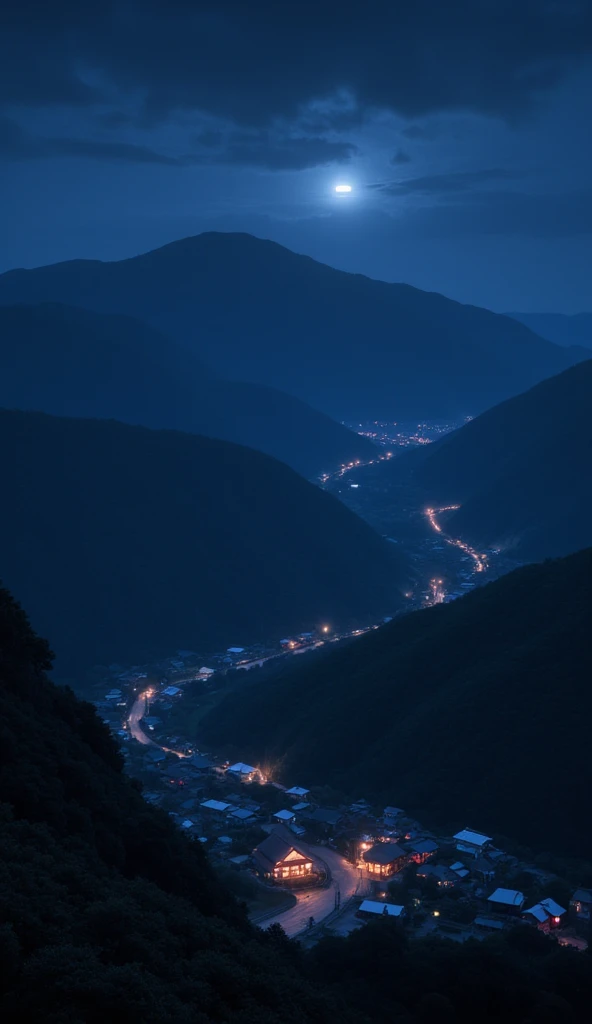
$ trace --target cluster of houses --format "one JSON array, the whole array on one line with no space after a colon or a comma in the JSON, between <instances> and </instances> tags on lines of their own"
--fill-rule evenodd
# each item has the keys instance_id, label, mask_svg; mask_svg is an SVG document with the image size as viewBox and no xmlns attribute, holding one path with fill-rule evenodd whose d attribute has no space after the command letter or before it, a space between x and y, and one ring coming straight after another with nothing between
<instances>
[{"instance_id":1,"label":"cluster of houses","mask_svg":"<svg viewBox=\"0 0 592 1024\"><path fill-rule=\"evenodd\" d=\"M431 890L443 893L457 887L480 907L473 923L476 931L495 931L519 919L546 933L561 931L568 923L587 938L592 924L592 891L577 889L566 909L546 893L536 901L528 901L523 893L503 885L519 862L494 847L491 837L467 828L445 839L427 832L400 808L388 806L379 815L364 799L340 808L319 806L305 786L285 787L266 779L259 768L240 761L233 764L193 751L177 737L170 737L167 743L186 756L178 757L154 744L126 744L125 755L134 774L143 778L146 800L164 807L189 838L206 844L214 855L236 868L253 871L264 883L295 888L317 884L324 879L323 859L310 853L324 843L334 846L357 867L375 896L361 901L357 915L367 920L380 914L401 921L406 917L403 905L385 896L387 884L400 880L411 865L418 879L433 882ZM114 685L97 703L105 718L124 741L130 737L121 726L122 708L127 705L124 689L145 687L146 673L135 670L116 676ZM199 665L198 655L180 650L167 668L170 673L186 673L207 682L220 668L238 665L254 653L235 646L215 658L216 668ZM165 680L157 692L157 707L165 711L182 693L183 680ZM281 642L284 649L314 641L312 633ZM142 720L146 730L157 728L162 720L152 713ZM254 782L269 786L276 799L267 801L261 788L247 785Z\"/></svg>"}]
</instances>

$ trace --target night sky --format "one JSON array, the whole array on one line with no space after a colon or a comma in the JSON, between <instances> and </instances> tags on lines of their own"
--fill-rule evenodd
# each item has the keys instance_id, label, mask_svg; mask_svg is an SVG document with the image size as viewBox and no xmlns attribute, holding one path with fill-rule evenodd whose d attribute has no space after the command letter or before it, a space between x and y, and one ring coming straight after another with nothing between
<instances>
[{"instance_id":1,"label":"night sky","mask_svg":"<svg viewBox=\"0 0 592 1024\"><path fill-rule=\"evenodd\" d=\"M410 284L499 310L575 312L592 308L592 0L375 0L357 5L326 0L215 0L193 3L188 0L4 0L0 14L0 270L79 257L117 260L203 230L250 231L343 269ZM337 198L333 187L342 181L353 185L351 195Z\"/></svg>"}]
</instances>

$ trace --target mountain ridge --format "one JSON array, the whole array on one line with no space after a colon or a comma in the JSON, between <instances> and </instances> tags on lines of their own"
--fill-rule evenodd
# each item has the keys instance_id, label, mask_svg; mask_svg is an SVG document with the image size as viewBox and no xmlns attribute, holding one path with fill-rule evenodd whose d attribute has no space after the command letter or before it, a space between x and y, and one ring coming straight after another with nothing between
<instances>
[{"instance_id":1,"label":"mountain ridge","mask_svg":"<svg viewBox=\"0 0 592 1024\"><path fill-rule=\"evenodd\" d=\"M584 357L578 349L569 351L538 337L515 320L402 284L393 284L339 271L266 240L243 234L206 233L170 243L156 250L118 262L76 261L30 270L12 271L0 276L0 302L75 301L87 308L140 316L198 354L216 369L238 380L247 378L289 392L340 420L458 417L477 412Z\"/></svg>"},{"instance_id":2,"label":"mountain ridge","mask_svg":"<svg viewBox=\"0 0 592 1024\"><path fill-rule=\"evenodd\" d=\"M480 547L500 547L524 561L567 554L592 544L592 529L588 512L592 498L592 482L586 468L592 455L592 426L588 412L592 405L592 358L538 384L526 392L488 410L459 429L418 451L407 453L383 469L384 476L399 481L407 479L428 505L460 505L460 509L447 514L446 530Z\"/></svg>"},{"instance_id":3,"label":"mountain ridge","mask_svg":"<svg viewBox=\"0 0 592 1024\"><path fill-rule=\"evenodd\" d=\"M254 447L287 463L307 477L317 477L351 461L372 459L375 449L371 442L288 394L261 385L228 381L215 374L194 354L130 315L98 313L53 302L36 305L0 306L0 406L79 417L111 418L155 428L180 429Z\"/></svg>"}]
</instances>

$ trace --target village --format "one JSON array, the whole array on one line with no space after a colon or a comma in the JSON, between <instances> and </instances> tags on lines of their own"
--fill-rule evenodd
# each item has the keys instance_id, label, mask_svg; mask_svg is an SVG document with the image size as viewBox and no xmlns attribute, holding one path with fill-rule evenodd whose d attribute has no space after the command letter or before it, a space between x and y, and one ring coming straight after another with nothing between
<instances>
[{"instance_id":1,"label":"village","mask_svg":"<svg viewBox=\"0 0 592 1024\"><path fill-rule=\"evenodd\" d=\"M154 668L119 671L122 666L111 666L112 688L93 702L121 744L127 772L142 783L145 800L165 811L191 841L203 844L222 881L247 905L252 922L264 927L279 922L289 936L313 942L322 934L345 934L381 915L416 938L434 932L459 941L482 937L522 923L580 951L586 949L592 921L592 890L576 887L572 881L539 864L528 863L496 845L492 837L468 827L446 836L428 830L403 809L391 806L377 807L362 799L346 804L326 787L285 786L274 779L272 767L230 761L198 750L170 728L182 709L184 692L189 684L214 692L226 674L247 678L248 673L232 670L261 663L276 655L268 650L233 647L215 657L204 667L195 652L181 651L156 669L167 673L154 683ZM308 649L324 641L309 633L281 641L280 650Z\"/></svg>"}]
</instances>

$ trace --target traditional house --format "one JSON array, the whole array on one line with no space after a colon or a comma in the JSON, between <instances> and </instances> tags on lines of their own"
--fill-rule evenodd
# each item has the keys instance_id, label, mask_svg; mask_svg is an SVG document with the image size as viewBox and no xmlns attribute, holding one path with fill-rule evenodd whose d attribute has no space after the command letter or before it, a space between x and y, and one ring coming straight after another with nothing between
<instances>
[{"instance_id":1,"label":"traditional house","mask_svg":"<svg viewBox=\"0 0 592 1024\"><path fill-rule=\"evenodd\" d=\"M291 797L296 798L301 801L308 796L310 791L302 787L294 786L287 790L286 791L286 795Z\"/></svg>"},{"instance_id":2,"label":"traditional house","mask_svg":"<svg viewBox=\"0 0 592 1024\"><path fill-rule=\"evenodd\" d=\"M434 865L428 864L419 866L416 877L434 880L438 886L446 888L452 886L459 881L459 875L450 868L444 865Z\"/></svg>"},{"instance_id":3,"label":"traditional house","mask_svg":"<svg viewBox=\"0 0 592 1024\"><path fill-rule=\"evenodd\" d=\"M377 916L386 917L393 919L402 919L405 915L405 907L389 903L376 901L366 899L362 901L356 915L365 918L373 918Z\"/></svg>"},{"instance_id":4,"label":"traditional house","mask_svg":"<svg viewBox=\"0 0 592 1024\"><path fill-rule=\"evenodd\" d=\"M331 834L342 818L341 812L336 810L330 809L318 808L315 810L305 812L302 816L304 820L312 822L319 826L320 830L326 834Z\"/></svg>"},{"instance_id":5,"label":"traditional house","mask_svg":"<svg viewBox=\"0 0 592 1024\"><path fill-rule=\"evenodd\" d=\"M501 888L497 888L488 899L488 903L490 911L516 916L521 913L525 900L524 894L520 891Z\"/></svg>"},{"instance_id":6,"label":"traditional house","mask_svg":"<svg viewBox=\"0 0 592 1024\"><path fill-rule=\"evenodd\" d=\"M534 925L540 930L547 933L561 926L563 917L567 911L552 899L547 897L534 906L523 911L522 915L523 919Z\"/></svg>"},{"instance_id":7,"label":"traditional house","mask_svg":"<svg viewBox=\"0 0 592 1024\"><path fill-rule=\"evenodd\" d=\"M488 883L494 879L496 871L496 866L484 857L480 857L475 859L475 860L471 867L472 874L479 880L483 882Z\"/></svg>"},{"instance_id":8,"label":"traditional house","mask_svg":"<svg viewBox=\"0 0 592 1024\"><path fill-rule=\"evenodd\" d=\"M298 848L292 845L277 834L271 833L253 852L253 858L257 870L264 878L285 883L313 876L314 872L312 859Z\"/></svg>"},{"instance_id":9,"label":"traditional house","mask_svg":"<svg viewBox=\"0 0 592 1024\"><path fill-rule=\"evenodd\" d=\"M574 919L589 921L592 915L592 890L578 889L574 893L570 901L570 911Z\"/></svg>"},{"instance_id":10,"label":"traditional house","mask_svg":"<svg viewBox=\"0 0 592 1024\"><path fill-rule=\"evenodd\" d=\"M421 865L434 856L438 849L438 845L434 840L428 839L422 839L409 842L405 844L405 848L409 853L409 860L414 863Z\"/></svg>"},{"instance_id":11,"label":"traditional house","mask_svg":"<svg viewBox=\"0 0 592 1024\"><path fill-rule=\"evenodd\" d=\"M480 856L492 842L492 838L469 829L464 829L454 836L457 851L470 854L475 857Z\"/></svg>"},{"instance_id":12,"label":"traditional house","mask_svg":"<svg viewBox=\"0 0 592 1024\"><path fill-rule=\"evenodd\" d=\"M256 819L254 812L250 809L246 808L237 808L229 813L228 818L229 821L236 825L249 825L254 823Z\"/></svg>"},{"instance_id":13,"label":"traditional house","mask_svg":"<svg viewBox=\"0 0 592 1024\"><path fill-rule=\"evenodd\" d=\"M392 806L388 806L384 808L383 815L383 823L388 827L394 826L399 818L404 815L404 811L402 809Z\"/></svg>"},{"instance_id":14,"label":"traditional house","mask_svg":"<svg viewBox=\"0 0 592 1024\"><path fill-rule=\"evenodd\" d=\"M237 777L242 781L251 781L257 772L256 768L241 762L238 762L228 767L228 772Z\"/></svg>"},{"instance_id":15,"label":"traditional house","mask_svg":"<svg viewBox=\"0 0 592 1024\"><path fill-rule=\"evenodd\" d=\"M295 815L293 811L283 809L273 814L273 818L279 823L286 825L293 823L295 819Z\"/></svg>"},{"instance_id":16,"label":"traditional house","mask_svg":"<svg viewBox=\"0 0 592 1024\"><path fill-rule=\"evenodd\" d=\"M200 806L205 810L211 812L212 814L219 815L223 814L228 811L233 807L230 803L219 801L214 799L210 799L205 801L201 802Z\"/></svg>"},{"instance_id":17,"label":"traditional house","mask_svg":"<svg viewBox=\"0 0 592 1024\"><path fill-rule=\"evenodd\" d=\"M376 844L362 854L362 858L370 874L383 878L388 877L400 871L407 862L407 853L395 843L385 843Z\"/></svg>"}]
</instances>

